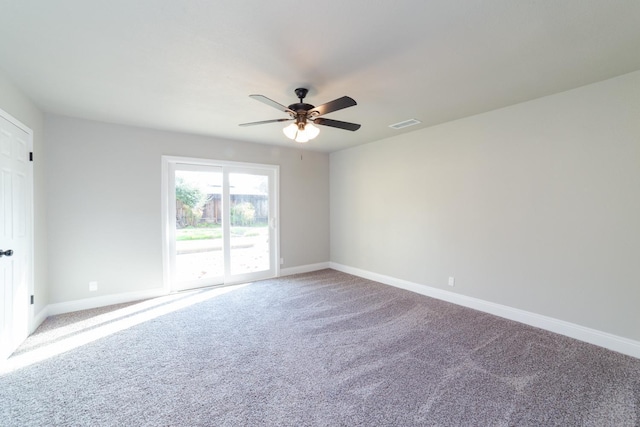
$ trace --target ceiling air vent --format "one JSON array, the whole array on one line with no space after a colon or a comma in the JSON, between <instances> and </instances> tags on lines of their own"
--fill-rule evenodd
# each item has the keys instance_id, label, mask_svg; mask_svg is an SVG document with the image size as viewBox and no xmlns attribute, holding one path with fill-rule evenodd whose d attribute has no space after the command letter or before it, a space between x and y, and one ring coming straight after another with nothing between
<instances>
[{"instance_id":1,"label":"ceiling air vent","mask_svg":"<svg viewBox=\"0 0 640 427\"><path fill-rule=\"evenodd\" d=\"M411 119L390 125L389 126L389 127L397 130L400 129L415 125L421 123L419 120L414 119Z\"/></svg>"}]
</instances>

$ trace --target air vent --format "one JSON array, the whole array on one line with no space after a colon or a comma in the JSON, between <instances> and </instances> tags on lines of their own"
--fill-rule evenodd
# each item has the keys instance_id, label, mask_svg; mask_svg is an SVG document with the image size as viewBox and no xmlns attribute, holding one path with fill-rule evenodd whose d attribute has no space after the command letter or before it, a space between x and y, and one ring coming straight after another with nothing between
<instances>
[{"instance_id":1,"label":"air vent","mask_svg":"<svg viewBox=\"0 0 640 427\"><path fill-rule=\"evenodd\" d=\"M397 130L400 129L415 125L421 123L419 120L414 119L411 119L390 125L389 126L389 127Z\"/></svg>"}]
</instances>

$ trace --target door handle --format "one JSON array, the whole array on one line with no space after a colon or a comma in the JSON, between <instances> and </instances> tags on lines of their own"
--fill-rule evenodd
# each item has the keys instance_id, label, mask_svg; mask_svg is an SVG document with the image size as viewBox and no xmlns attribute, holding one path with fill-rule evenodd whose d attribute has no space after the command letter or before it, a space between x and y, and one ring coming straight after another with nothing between
<instances>
[{"instance_id":1,"label":"door handle","mask_svg":"<svg viewBox=\"0 0 640 427\"><path fill-rule=\"evenodd\" d=\"M13 250L9 249L4 251L0 249L0 259L3 256L12 256L13 254Z\"/></svg>"}]
</instances>

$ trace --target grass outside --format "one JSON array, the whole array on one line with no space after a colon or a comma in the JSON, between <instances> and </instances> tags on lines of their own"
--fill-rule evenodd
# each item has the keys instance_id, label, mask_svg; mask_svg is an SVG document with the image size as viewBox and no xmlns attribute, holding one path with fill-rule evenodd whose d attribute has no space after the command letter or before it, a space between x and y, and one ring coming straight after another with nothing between
<instances>
[{"instance_id":1,"label":"grass outside","mask_svg":"<svg viewBox=\"0 0 640 427\"><path fill-rule=\"evenodd\" d=\"M219 227L215 228L190 228L185 228L176 230L176 241L201 240L209 240L222 238L222 228ZM232 226L231 229L231 237L249 237L261 235L267 228L266 224L259 226L248 227Z\"/></svg>"}]
</instances>

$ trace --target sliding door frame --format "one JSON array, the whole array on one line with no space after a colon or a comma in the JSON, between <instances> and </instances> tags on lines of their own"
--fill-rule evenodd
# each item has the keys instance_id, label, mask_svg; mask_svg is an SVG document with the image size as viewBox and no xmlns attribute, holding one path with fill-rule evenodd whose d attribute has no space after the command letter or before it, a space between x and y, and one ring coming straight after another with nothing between
<instances>
[{"instance_id":1,"label":"sliding door frame","mask_svg":"<svg viewBox=\"0 0 640 427\"><path fill-rule=\"evenodd\" d=\"M278 277L280 273L280 255L279 210L279 165L274 165L227 161L220 160L162 155L161 171L162 175L161 182L162 241L163 266L163 285L166 292L176 291L173 279L175 266L173 263L175 250L175 238L173 230L175 226L175 203L170 207L171 194L175 194L175 169L177 164L211 167L220 167L223 171L224 180L228 180L228 174L243 170L258 172L264 171L273 177L273 182L270 186L270 216L269 221L270 235L273 240L270 250L270 264L273 268L259 278ZM252 274L242 275L231 277L226 265L225 270L225 281L223 285L245 282L251 280ZM228 192L222 196L228 198ZM227 191L225 182L223 189ZM229 261L225 260L225 264Z\"/></svg>"}]
</instances>

